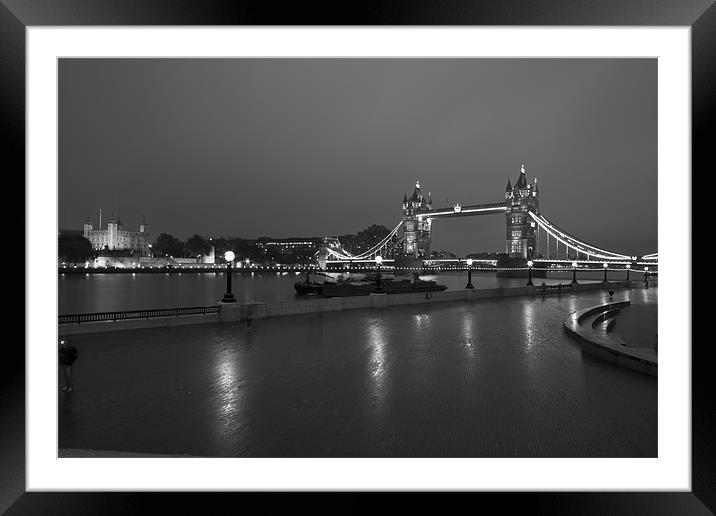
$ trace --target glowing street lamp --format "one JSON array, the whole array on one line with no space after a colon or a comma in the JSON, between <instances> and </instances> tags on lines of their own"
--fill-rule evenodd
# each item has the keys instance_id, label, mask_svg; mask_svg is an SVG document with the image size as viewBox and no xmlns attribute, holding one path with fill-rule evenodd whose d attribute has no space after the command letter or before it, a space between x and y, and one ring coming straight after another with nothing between
<instances>
[{"instance_id":1,"label":"glowing street lamp","mask_svg":"<svg viewBox=\"0 0 716 516\"><path fill-rule=\"evenodd\" d=\"M629 281L630 279L630 275L629 277L631 266L632 265L628 264L626 266L627 275L626 276L626 281Z\"/></svg>"},{"instance_id":2,"label":"glowing street lamp","mask_svg":"<svg viewBox=\"0 0 716 516\"><path fill-rule=\"evenodd\" d=\"M224 257L227 263L227 283L226 292L221 302L228 303L237 302L232 292L232 263L235 258L235 254L231 251L227 251L224 255Z\"/></svg>"},{"instance_id":3,"label":"glowing street lamp","mask_svg":"<svg viewBox=\"0 0 716 516\"><path fill-rule=\"evenodd\" d=\"M608 281L607 278L608 263L604 262L603 264L604 270L604 275L603 282L607 283L606 282Z\"/></svg>"},{"instance_id":4,"label":"glowing street lamp","mask_svg":"<svg viewBox=\"0 0 716 516\"><path fill-rule=\"evenodd\" d=\"M380 271L380 267L383 260L381 256L377 255L375 258L375 262L377 267L376 287L375 292L378 293L382 293L383 289L381 284Z\"/></svg>"},{"instance_id":5,"label":"glowing street lamp","mask_svg":"<svg viewBox=\"0 0 716 516\"><path fill-rule=\"evenodd\" d=\"M466 261L468 268L468 281L465 287L467 289L474 289L474 286L472 285L471 278L471 267L473 263L473 259L469 258Z\"/></svg>"},{"instance_id":6,"label":"glowing street lamp","mask_svg":"<svg viewBox=\"0 0 716 516\"><path fill-rule=\"evenodd\" d=\"M647 267L646 265L644 268L644 283L647 288L648 288L649 269L648 265Z\"/></svg>"},{"instance_id":7,"label":"glowing street lamp","mask_svg":"<svg viewBox=\"0 0 716 516\"><path fill-rule=\"evenodd\" d=\"M527 286L533 286L532 277L532 270L533 262L532 260L528 260L527 264L528 268L528 279Z\"/></svg>"},{"instance_id":8,"label":"glowing street lamp","mask_svg":"<svg viewBox=\"0 0 716 516\"><path fill-rule=\"evenodd\" d=\"M577 284L578 283L576 277L576 270L578 263L575 261L572 262L573 274L573 278L571 283L573 284Z\"/></svg>"}]
</instances>

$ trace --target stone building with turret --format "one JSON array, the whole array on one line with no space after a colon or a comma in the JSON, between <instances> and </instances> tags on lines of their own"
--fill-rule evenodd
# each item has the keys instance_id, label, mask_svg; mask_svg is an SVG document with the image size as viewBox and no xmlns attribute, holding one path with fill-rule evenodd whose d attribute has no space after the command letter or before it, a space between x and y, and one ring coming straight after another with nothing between
<instances>
[{"instance_id":1,"label":"stone building with turret","mask_svg":"<svg viewBox=\"0 0 716 516\"><path fill-rule=\"evenodd\" d=\"M91 242L93 249L101 251L104 250L114 251L123 250L130 250L135 252L139 252L140 256L150 256L151 253L149 231L149 224L143 219L139 226L139 231L130 231L124 230L121 220L116 219L112 216L108 222L106 230L101 228L101 220L99 228L95 229L92 222L89 217L84 223L83 232L83 236Z\"/></svg>"},{"instance_id":2,"label":"stone building with turret","mask_svg":"<svg viewBox=\"0 0 716 516\"><path fill-rule=\"evenodd\" d=\"M512 258L535 259L537 250L537 230L535 221L529 216L529 212L539 213L539 191L536 177L531 184L527 179L524 164L522 164L520 177L513 186L508 178L505 194L506 217L507 221L506 244L506 253Z\"/></svg>"}]
</instances>

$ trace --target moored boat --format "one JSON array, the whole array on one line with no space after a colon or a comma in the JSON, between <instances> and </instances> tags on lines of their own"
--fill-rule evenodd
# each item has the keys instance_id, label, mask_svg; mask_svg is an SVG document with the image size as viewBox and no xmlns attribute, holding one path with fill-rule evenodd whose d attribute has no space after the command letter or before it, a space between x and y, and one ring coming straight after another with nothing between
<instances>
[{"instance_id":1,"label":"moored boat","mask_svg":"<svg viewBox=\"0 0 716 516\"><path fill-rule=\"evenodd\" d=\"M313 281L308 282L296 282L294 285L296 291L298 295L320 294L322 293L324 284Z\"/></svg>"},{"instance_id":2,"label":"moored boat","mask_svg":"<svg viewBox=\"0 0 716 516\"><path fill-rule=\"evenodd\" d=\"M326 297L336 297L359 296L368 295L375 290L376 284L372 282L360 281L344 281L346 282L334 283L325 283L321 294Z\"/></svg>"},{"instance_id":3,"label":"moored boat","mask_svg":"<svg viewBox=\"0 0 716 516\"><path fill-rule=\"evenodd\" d=\"M389 294L424 292L429 292L442 291L447 289L447 286L438 284L434 281L430 280L423 280L417 279L413 281L406 279L401 280L386 281L383 285L384 290Z\"/></svg>"},{"instance_id":4,"label":"moored boat","mask_svg":"<svg viewBox=\"0 0 716 516\"><path fill-rule=\"evenodd\" d=\"M422 280L416 277L412 280L407 279L399 280L388 279L381 281L380 286L383 293L390 294L429 292L442 291L447 289L447 285L441 285L431 280ZM369 295L378 291L378 283L375 281L352 281L354 282L331 283L325 283L322 293L324 297L339 297Z\"/></svg>"},{"instance_id":5,"label":"moored boat","mask_svg":"<svg viewBox=\"0 0 716 516\"><path fill-rule=\"evenodd\" d=\"M318 282L310 279L311 272L310 271L306 273L306 277L305 281L295 282L294 285L297 294L300 295L321 294L323 290L325 283ZM313 274L319 274L318 272Z\"/></svg>"}]
</instances>

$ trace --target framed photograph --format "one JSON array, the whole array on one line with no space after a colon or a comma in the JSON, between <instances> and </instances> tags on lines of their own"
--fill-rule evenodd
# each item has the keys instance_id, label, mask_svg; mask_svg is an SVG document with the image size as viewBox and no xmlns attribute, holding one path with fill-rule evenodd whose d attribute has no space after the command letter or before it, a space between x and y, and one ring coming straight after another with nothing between
<instances>
[{"instance_id":1,"label":"framed photograph","mask_svg":"<svg viewBox=\"0 0 716 516\"><path fill-rule=\"evenodd\" d=\"M26 189L25 350L11 349L25 369L13 371L3 397L3 487L0 508L10 514L126 513L142 492L201 491L203 505L215 491L461 491L539 512L590 513L710 514L716 506L712 404L708 395L709 340L694 331L708 320L704 289L690 281L715 260L692 251L692 235L705 234L706 204L692 201L692 185L703 183L712 126L716 20L713 2L593 5L555 2L472 5L359 8L352 19L204 4L145 2L140 9L102 2L5 2L0 8L7 148Z\"/></svg>"}]
</instances>

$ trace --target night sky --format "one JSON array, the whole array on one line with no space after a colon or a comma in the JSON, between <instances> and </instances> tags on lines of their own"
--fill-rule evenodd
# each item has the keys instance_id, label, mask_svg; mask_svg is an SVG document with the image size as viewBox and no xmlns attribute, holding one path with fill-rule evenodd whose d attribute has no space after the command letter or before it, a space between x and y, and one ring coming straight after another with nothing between
<instances>
[{"instance_id":1,"label":"night sky","mask_svg":"<svg viewBox=\"0 0 716 516\"><path fill-rule=\"evenodd\" d=\"M392 228L401 217L401 201L419 179L424 193L431 192L435 207L503 201L507 178L516 180L523 162L529 178L538 177L543 215L585 241L613 251L636 255L657 251L657 60L651 59L60 59L59 71L59 228L79 230L89 214L96 226L101 207L104 225L111 214L120 215L126 229L136 230L143 215L154 233L167 232L184 239L196 232L205 236L276 237L337 235L356 232L374 223ZM499 215L434 221L432 249L457 252L505 251L505 215Z\"/></svg>"}]
</instances>

